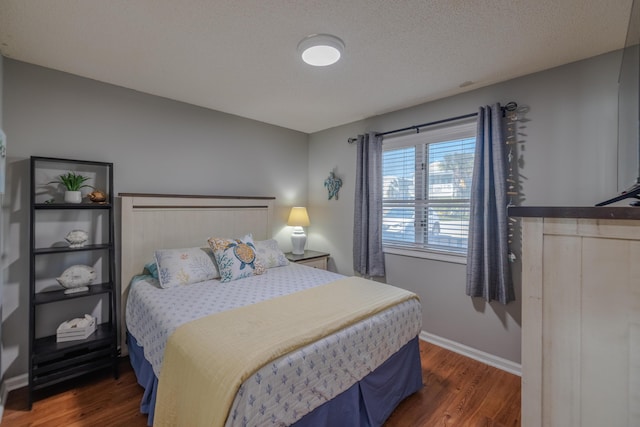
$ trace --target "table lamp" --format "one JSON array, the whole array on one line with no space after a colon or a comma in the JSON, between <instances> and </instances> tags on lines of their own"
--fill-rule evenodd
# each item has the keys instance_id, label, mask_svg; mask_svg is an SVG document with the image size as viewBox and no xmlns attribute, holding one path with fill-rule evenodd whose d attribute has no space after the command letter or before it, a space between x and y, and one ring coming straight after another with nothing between
<instances>
[{"instance_id":1,"label":"table lamp","mask_svg":"<svg viewBox=\"0 0 640 427\"><path fill-rule=\"evenodd\" d=\"M304 249L307 239L303 227L309 226L310 224L309 216L305 207L292 207L287 223L288 226L293 226L294 228L291 238L292 244L292 254L300 255L304 253Z\"/></svg>"}]
</instances>

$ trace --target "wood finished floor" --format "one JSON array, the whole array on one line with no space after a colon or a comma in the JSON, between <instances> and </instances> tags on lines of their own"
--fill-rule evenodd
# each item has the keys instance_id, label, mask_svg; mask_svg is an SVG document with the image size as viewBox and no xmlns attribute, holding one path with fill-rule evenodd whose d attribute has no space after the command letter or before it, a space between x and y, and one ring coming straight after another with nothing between
<instances>
[{"instance_id":1,"label":"wood finished floor","mask_svg":"<svg viewBox=\"0 0 640 427\"><path fill-rule=\"evenodd\" d=\"M520 377L505 372L428 343L421 341L420 346L424 387L401 403L385 424L385 427L435 427L454 426L487 427L520 426ZM14 391L9 394L1 423L1 427L44 426L49 427L146 426L146 417L139 413L139 403L143 390L137 383L132 370L125 359L120 366L120 377L115 381L108 372L40 392L31 412L27 410L27 397L26 388Z\"/></svg>"}]
</instances>

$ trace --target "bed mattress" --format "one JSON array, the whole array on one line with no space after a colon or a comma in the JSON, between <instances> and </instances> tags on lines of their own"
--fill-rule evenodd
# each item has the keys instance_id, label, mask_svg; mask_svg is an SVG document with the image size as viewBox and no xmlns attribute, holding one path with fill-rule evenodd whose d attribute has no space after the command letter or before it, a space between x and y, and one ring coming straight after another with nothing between
<instances>
[{"instance_id":1,"label":"bed mattress","mask_svg":"<svg viewBox=\"0 0 640 427\"><path fill-rule=\"evenodd\" d=\"M233 403L226 426L269 424L289 425L351 387L398 351L420 332L421 324L421 311L419 302L411 299L271 362L256 372L243 383ZM169 336L179 325L211 314L251 304L334 281L345 276L295 264L269 269L267 274L225 283L215 280L162 290L151 276L138 277L131 286L126 309L127 329L144 350L144 356L150 363L157 378L162 367L164 349Z\"/></svg>"}]
</instances>

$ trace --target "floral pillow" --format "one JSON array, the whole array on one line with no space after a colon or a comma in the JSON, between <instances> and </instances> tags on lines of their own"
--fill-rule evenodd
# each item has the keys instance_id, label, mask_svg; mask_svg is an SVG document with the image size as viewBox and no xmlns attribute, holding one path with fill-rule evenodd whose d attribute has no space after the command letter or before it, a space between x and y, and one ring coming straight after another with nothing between
<instances>
[{"instance_id":1,"label":"floral pillow","mask_svg":"<svg viewBox=\"0 0 640 427\"><path fill-rule=\"evenodd\" d=\"M276 240L271 238L270 240L256 241L254 242L258 261L266 268L270 268L289 265L289 262L282 251L280 249Z\"/></svg>"},{"instance_id":2,"label":"floral pillow","mask_svg":"<svg viewBox=\"0 0 640 427\"><path fill-rule=\"evenodd\" d=\"M220 277L218 270L216 267L213 254L210 248L196 248L169 249L155 250L155 256L157 268L157 277L162 288L168 288L180 285L185 285L213 279Z\"/></svg>"},{"instance_id":3,"label":"floral pillow","mask_svg":"<svg viewBox=\"0 0 640 427\"><path fill-rule=\"evenodd\" d=\"M255 263L254 264L255 267L254 272L255 275L261 275L266 273L267 271L267 269L264 264L263 264L257 259Z\"/></svg>"},{"instance_id":4,"label":"floral pillow","mask_svg":"<svg viewBox=\"0 0 640 427\"><path fill-rule=\"evenodd\" d=\"M252 236L249 234L240 239L233 239L212 237L207 240L213 252L220 272L221 282L227 282L254 275L256 267L256 254Z\"/></svg>"}]
</instances>

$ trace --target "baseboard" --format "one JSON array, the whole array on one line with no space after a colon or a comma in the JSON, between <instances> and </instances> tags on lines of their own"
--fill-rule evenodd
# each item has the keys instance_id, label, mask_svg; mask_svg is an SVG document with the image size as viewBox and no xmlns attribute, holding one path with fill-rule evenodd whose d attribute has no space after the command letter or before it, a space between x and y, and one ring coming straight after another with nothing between
<instances>
[{"instance_id":1,"label":"baseboard","mask_svg":"<svg viewBox=\"0 0 640 427\"><path fill-rule=\"evenodd\" d=\"M456 342L421 330L419 338L425 341L444 348L493 367L497 368L515 375L521 376L522 369L521 364L516 363L511 361L473 348Z\"/></svg>"},{"instance_id":2,"label":"baseboard","mask_svg":"<svg viewBox=\"0 0 640 427\"><path fill-rule=\"evenodd\" d=\"M28 374L25 373L21 375L4 380L0 386L0 422L1 422L4 410L5 404L6 404L9 392L20 388L28 386Z\"/></svg>"}]
</instances>

